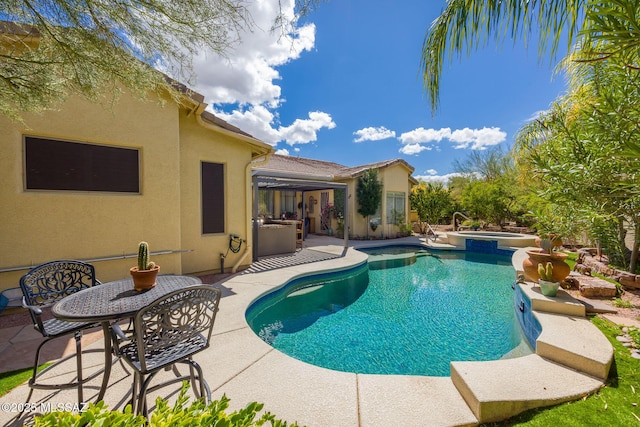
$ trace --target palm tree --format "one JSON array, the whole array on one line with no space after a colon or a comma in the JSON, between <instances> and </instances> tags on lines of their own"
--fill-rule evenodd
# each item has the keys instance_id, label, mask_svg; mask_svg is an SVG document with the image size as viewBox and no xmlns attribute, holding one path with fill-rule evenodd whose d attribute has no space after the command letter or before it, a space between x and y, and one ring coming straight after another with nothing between
<instances>
[{"instance_id":1,"label":"palm tree","mask_svg":"<svg viewBox=\"0 0 640 427\"><path fill-rule=\"evenodd\" d=\"M506 38L527 37L536 29L539 37L539 56L547 52L552 58L557 54L562 34L566 33L568 49L577 41L581 45L579 61L596 61L614 57L628 67L640 69L640 3L635 0L465 0L450 0L440 16L434 21L427 32L423 43L422 54L423 82L431 102L433 112L437 110L439 99L439 86L445 54L450 60L454 53L470 52L484 45L491 37L500 42Z\"/></svg>"}]
</instances>

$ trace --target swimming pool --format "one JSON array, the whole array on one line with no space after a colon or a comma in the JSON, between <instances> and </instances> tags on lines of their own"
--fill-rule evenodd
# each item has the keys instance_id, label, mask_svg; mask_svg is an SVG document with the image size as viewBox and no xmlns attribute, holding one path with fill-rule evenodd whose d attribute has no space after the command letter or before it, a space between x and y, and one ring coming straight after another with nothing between
<instances>
[{"instance_id":1,"label":"swimming pool","mask_svg":"<svg viewBox=\"0 0 640 427\"><path fill-rule=\"evenodd\" d=\"M282 288L259 299L247 309L247 322L262 339L284 353L308 363L340 371L363 373L450 376L449 363L454 360L492 360L524 354L531 351L523 342L522 334L514 314L512 284L514 272L509 257L459 252L431 254L420 253L416 256L401 252L391 256L412 259L400 267L373 269L366 263L346 272L327 274L292 281Z\"/></svg>"}]
</instances>

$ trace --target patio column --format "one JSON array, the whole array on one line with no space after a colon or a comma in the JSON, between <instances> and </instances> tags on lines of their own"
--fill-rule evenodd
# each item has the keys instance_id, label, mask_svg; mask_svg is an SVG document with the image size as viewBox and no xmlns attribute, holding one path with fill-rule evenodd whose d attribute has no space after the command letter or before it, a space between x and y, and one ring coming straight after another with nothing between
<instances>
[{"instance_id":1,"label":"patio column","mask_svg":"<svg viewBox=\"0 0 640 427\"><path fill-rule=\"evenodd\" d=\"M306 214L305 193L305 191L301 191L302 206L301 210L302 210L301 214L302 220L302 237L303 243L306 239L306 228L307 230L306 223L307 219Z\"/></svg>"},{"instance_id":2,"label":"patio column","mask_svg":"<svg viewBox=\"0 0 640 427\"><path fill-rule=\"evenodd\" d=\"M344 227L343 231L344 239L344 248L348 247L349 225L348 205L349 193L348 186L345 187L344 196L344 223L343 227Z\"/></svg>"},{"instance_id":3,"label":"patio column","mask_svg":"<svg viewBox=\"0 0 640 427\"><path fill-rule=\"evenodd\" d=\"M259 212L259 193L258 176L252 176L253 202L253 215L252 221L253 225L252 230L253 239L252 258L252 262L258 261L258 230L259 224L258 220Z\"/></svg>"}]
</instances>

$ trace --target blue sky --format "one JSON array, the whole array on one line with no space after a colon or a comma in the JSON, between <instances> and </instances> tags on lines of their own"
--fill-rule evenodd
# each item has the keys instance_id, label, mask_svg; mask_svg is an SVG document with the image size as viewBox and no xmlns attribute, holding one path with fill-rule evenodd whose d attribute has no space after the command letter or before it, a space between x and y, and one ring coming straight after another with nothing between
<instances>
[{"instance_id":1,"label":"blue sky","mask_svg":"<svg viewBox=\"0 0 640 427\"><path fill-rule=\"evenodd\" d=\"M535 43L526 48L523 41L506 40L501 47L493 44L446 64L441 81L439 110L433 115L423 86L420 65L421 48L426 30L445 6L445 1L409 0L397 3L379 0L332 0L320 3L319 8L287 31L270 31L278 1L256 0L250 8L255 26L224 58L204 52L193 61L197 82L191 85L204 95L211 111L274 147L279 153L335 162L349 166L397 158L402 158L415 167L414 178L439 179L454 172L453 161L466 159L470 152L498 146L508 150L518 129L539 111L546 109L565 89L563 77L554 75L553 63L539 60ZM283 11L292 16L293 0L282 0Z\"/></svg>"}]
</instances>

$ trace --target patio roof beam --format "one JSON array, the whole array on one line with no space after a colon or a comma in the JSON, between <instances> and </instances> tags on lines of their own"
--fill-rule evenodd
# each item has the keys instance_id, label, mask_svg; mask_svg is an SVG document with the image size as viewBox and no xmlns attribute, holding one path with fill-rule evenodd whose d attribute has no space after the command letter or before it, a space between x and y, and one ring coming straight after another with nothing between
<instances>
[{"instance_id":1,"label":"patio roof beam","mask_svg":"<svg viewBox=\"0 0 640 427\"><path fill-rule=\"evenodd\" d=\"M341 183L325 181L319 181L300 179L291 179L268 176L259 176L257 175L252 178L257 181L259 189L283 189L303 191L312 191L330 189L339 189L348 187L346 183Z\"/></svg>"}]
</instances>

